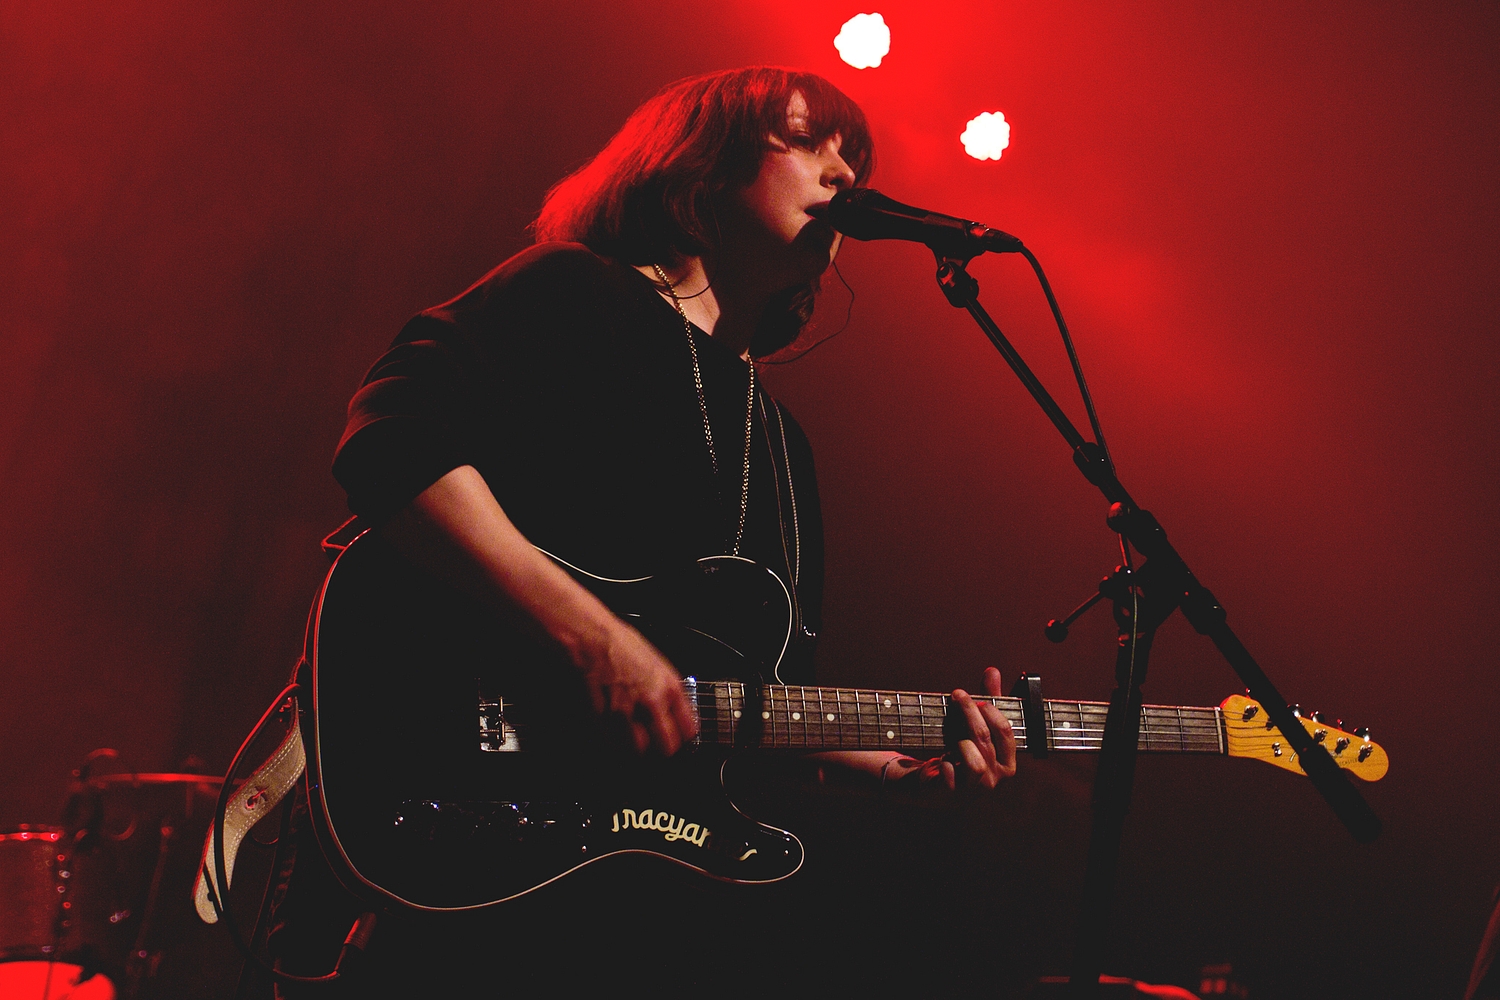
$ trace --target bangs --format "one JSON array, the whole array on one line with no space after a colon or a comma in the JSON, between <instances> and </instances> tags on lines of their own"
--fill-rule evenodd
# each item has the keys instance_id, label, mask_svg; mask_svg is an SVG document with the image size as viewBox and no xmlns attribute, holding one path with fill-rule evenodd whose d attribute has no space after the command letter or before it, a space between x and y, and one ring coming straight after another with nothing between
<instances>
[{"instance_id":1,"label":"bangs","mask_svg":"<svg viewBox=\"0 0 1500 1000\"><path fill-rule=\"evenodd\" d=\"M861 108L824 78L808 73L788 73L786 90L769 130L785 141L790 141L785 110L793 92L801 91L808 105L808 126L815 141L821 143L836 134L840 136L840 155L855 173L857 186L866 184L873 169L873 146L867 121Z\"/></svg>"},{"instance_id":2,"label":"bangs","mask_svg":"<svg viewBox=\"0 0 1500 1000\"><path fill-rule=\"evenodd\" d=\"M795 146L786 113L793 94L801 92L808 108L806 127L819 144L838 134L841 157L855 174L855 184L866 184L874 166L873 142L863 111L829 81L806 71L761 65L689 78L668 85L635 111L620 130L594 159L552 187L533 226L537 241L575 241L601 254L637 264L701 255L716 248L718 237L712 199L725 189L752 184L775 139Z\"/></svg>"},{"instance_id":3,"label":"bangs","mask_svg":"<svg viewBox=\"0 0 1500 1000\"><path fill-rule=\"evenodd\" d=\"M856 174L856 184L865 185L874 167L873 143L865 115L855 103L826 79L808 72L777 67L754 67L682 82L695 99L686 111L694 133L710 123L722 130L723 140L717 147L719 158L713 169L713 179L748 185L758 171L771 135L792 146L787 110L793 94L801 92L808 106L807 125L815 141L821 143L836 134L841 138L840 155Z\"/></svg>"}]
</instances>

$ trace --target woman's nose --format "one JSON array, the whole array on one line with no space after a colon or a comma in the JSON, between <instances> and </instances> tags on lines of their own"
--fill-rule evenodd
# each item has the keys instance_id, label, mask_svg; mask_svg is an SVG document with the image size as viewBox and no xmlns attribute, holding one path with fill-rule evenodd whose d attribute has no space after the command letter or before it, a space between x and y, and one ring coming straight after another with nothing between
<instances>
[{"instance_id":1,"label":"woman's nose","mask_svg":"<svg viewBox=\"0 0 1500 1000\"><path fill-rule=\"evenodd\" d=\"M831 155L831 161L825 169L824 184L842 190L852 187L855 182L855 174L842 157L835 153Z\"/></svg>"}]
</instances>

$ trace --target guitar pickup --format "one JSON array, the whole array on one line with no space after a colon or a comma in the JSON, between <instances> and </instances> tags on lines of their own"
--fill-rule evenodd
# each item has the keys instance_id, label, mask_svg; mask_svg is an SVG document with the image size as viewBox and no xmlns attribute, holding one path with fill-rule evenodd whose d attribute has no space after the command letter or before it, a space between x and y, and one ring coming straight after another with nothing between
<instances>
[{"instance_id":1,"label":"guitar pickup","mask_svg":"<svg viewBox=\"0 0 1500 1000\"><path fill-rule=\"evenodd\" d=\"M439 845L451 850L500 848L506 845L524 845L573 853L587 850L585 841L592 819L579 803L562 801L407 800L400 803L391 824L407 841Z\"/></svg>"}]
</instances>

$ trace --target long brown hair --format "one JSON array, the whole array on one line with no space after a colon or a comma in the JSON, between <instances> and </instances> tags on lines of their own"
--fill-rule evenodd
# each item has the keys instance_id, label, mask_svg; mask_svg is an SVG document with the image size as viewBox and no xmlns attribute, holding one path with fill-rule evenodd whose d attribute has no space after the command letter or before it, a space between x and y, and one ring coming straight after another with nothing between
<instances>
[{"instance_id":1,"label":"long brown hair","mask_svg":"<svg viewBox=\"0 0 1500 1000\"><path fill-rule=\"evenodd\" d=\"M719 244L712 198L727 189L752 183L773 135L791 144L786 111L793 94L800 91L809 106L808 127L816 143L839 134L841 155L862 185L873 169L873 148L866 119L858 106L828 81L811 73L775 67L749 67L685 79L669 85L639 107L597 156L551 189L533 226L537 242L559 240L582 243L599 254L633 264L667 263L714 252ZM762 358L790 344L811 317L817 281L789 292L770 304L751 345L751 354Z\"/></svg>"}]
</instances>

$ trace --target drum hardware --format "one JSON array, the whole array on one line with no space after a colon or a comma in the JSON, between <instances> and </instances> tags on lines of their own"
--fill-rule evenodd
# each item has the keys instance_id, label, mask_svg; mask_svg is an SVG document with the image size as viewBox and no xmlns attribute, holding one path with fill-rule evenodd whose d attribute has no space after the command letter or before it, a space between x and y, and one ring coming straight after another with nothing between
<instances>
[{"instance_id":1,"label":"drum hardware","mask_svg":"<svg viewBox=\"0 0 1500 1000\"><path fill-rule=\"evenodd\" d=\"M99 773L120 759L115 750L95 750L72 775L60 826L26 826L0 834L0 997L60 996L71 987L74 1000L111 1000L115 998L168 998L232 993L239 966L236 952L194 918L190 891L197 866L196 840L206 835L221 780L218 776L192 773ZM260 852L249 878L263 880L270 866L270 852Z\"/></svg>"},{"instance_id":2,"label":"drum hardware","mask_svg":"<svg viewBox=\"0 0 1500 1000\"><path fill-rule=\"evenodd\" d=\"M0 997L33 997L70 995L79 1000L114 1000L114 985L99 973L96 955L85 949L69 949L67 940L74 917L74 883L68 835L59 827L23 824L14 830L0 833Z\"/></svg>"}]
</instances>

